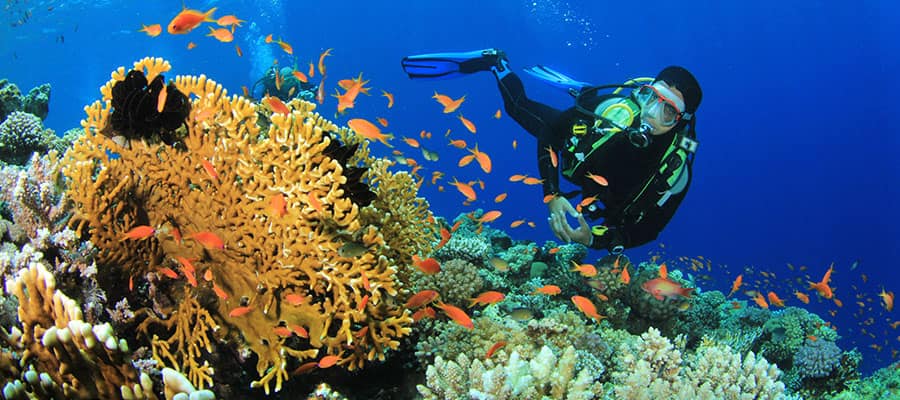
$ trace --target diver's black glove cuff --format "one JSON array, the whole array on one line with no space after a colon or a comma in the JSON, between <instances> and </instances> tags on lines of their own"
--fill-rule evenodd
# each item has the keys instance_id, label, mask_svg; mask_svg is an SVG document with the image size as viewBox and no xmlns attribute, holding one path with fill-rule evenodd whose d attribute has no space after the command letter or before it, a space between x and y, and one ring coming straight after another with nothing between
<instances>
[{"instance_id":1,"label":"diver's black glove cuff","mask_svg":"<svg viewBox=\"0 0 900 400\"><path fill-rule=\"evenodd\" d=\"M592 240L590 248L597 249L606 249L614 254L620 254L624 249L624 239L618 229L614 227L608 227L601 225L596 225L592 227Z\"/></svg>"},{"instance_id":2,"label":"diver's black glove cuff","mask_svg":"<svg viewBox=\"0 0 900 400\"><path fill-rule=\"evenodd\" d=\"M506 65L507 60L505 54L502 50L494 49L487 49L482 52L482 56L478 58L465 61L460 63L459 70L462 73L471 73L483 71L490 71L496 68L502 72L509 68Z\"/></svg>"}]
</instances>

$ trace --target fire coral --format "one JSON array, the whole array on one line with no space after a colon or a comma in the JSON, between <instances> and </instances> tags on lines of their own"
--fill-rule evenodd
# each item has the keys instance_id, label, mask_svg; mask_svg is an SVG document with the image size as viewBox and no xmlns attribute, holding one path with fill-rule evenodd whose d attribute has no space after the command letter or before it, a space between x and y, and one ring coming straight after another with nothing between
<instances>
[{"instance_id":1,"label":"fire coral","mask_svg":"<svg viewBox=\"0 0 900 400\"><path fill-rule=\"evenodd\" d=\"M191 100L181 147L136 140L120 145L102 133L109 129L113 87L126 78L125 68L119 68L101 91L103 99L86 108L85 133L64 156L63 169L76 212L69 223L99 249L98 261L120 270L121 276L141 278L165 268L178 270L177 256L192 261L192 274L206 277L194 288L182 280L155 283L156 297L167 296L177 304L164 311L144 309L149 316L140 326L151 338L154 355L161 364L183 372L196 386L211 386L215 368L209 368L207 355L225 344L256 353L258 378L252 385L278 391L293 367L329 355L339 356L338 366L352 370L363 367L367 360L383 359L387 351L398 347L400 338L410 333L411 316L402 306L402 282L413 253L427 253L438 232L425 200L416 196L416 181L406 172L388 172L389 161L369 158L366 140L314 113L315 104L294 99L290 114L268 114L267 109L241 96L228 96L225 89L205 77L177 76L173 85ZM133 65L152 83L157 75L170 69L168 61L146 58ZM144 241L120 241L125 232L137 225L153 226L158 232ZM224 248L208 249L186 237L197 232L210 232L222 240ZM337 250L349 242L361 244L367 251L355 257L342 257ZM284 197L286 213L270 212L270 198ZM216 179L207 172L208 163L216 170Z\"/></svg>"}]
</instances>

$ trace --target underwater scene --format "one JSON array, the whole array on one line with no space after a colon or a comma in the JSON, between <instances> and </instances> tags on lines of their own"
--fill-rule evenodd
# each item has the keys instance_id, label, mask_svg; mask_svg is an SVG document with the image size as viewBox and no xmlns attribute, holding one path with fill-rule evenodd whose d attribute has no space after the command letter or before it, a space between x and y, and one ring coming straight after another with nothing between
<instances>
[{"instance_id":1,"label":"underwater scene","mask_svg":"<svg viewBox=\"0 0 900 400\"><path fill-rule=\"evenodd\" d=\"M900 254L900 162L893 94L900 91L900 7L890 2L528 1L111 1L6 0L0 13L0 378L1 399L900 399L900 316L894 310Z\"/></svg>"}]
</instances>

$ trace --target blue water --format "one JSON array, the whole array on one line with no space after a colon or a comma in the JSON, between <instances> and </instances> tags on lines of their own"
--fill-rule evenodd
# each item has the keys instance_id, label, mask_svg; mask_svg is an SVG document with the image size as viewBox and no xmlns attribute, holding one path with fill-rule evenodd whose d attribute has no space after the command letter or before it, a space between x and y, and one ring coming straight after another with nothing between
<instances>
[{"instance_id":1,"label":"blue water","mask_svg":"<svg viewBox=\"0 0 900 400\"><path fill-rule=\"evenodd\" d=\"M648 0L643 2L465 1L451 2L286 2L276 1L188 2L190 8L220 7L217 15L235 14L249 22L235 32L235 44L220 43L209 37L204 26L188 35L149 37L137 31L143 24L166 23L180 10L181 2L111 2L7 1L0 27L0 78L8 78L24 90L48 81L53 86L51 112L44 124L60 133L79 124L84 106L96 100L111 71L148 55L163 57L175 66L170 74L207 75L235 93L254 82L276 57L281 65L314 63L324 48L334 48L328 64L328 93L333 93L336 81L363 73L375 90L338 122L353 118L387 117L393 134L417 138L423 128L435 136L424 145L442 154L439 163L426 163L425 178L437 169L462 181L484 179L487 188L473 205L462 206L463 197L448 185L444 193L425 183L422 192L438 215L450 217L478 208L503 210L499 228L520 217L537 222L537 228L508 229L516 239L552 240L539 187L508 183L507 177L518 172L537 176L534 140L509 118L490 118L502 103L492 75L486 73L451 81L408 81L398 62L406 54L497 47L506 51L515 69L541 63L594 83L614 83L636 76L651 76L669 64L684 65L697 76L705 95L697 116L699 146L690 193L657 242L628 251L634 257L645 260L648 253L663 251L668 258L701 255L713 261L713 281L703 287L728 291L733 277L749 268L777 273L778 281L748 289L775 289L792 304L790 293L801 286L785 282L805 273L787 270L786 264L806 265L812 280L818 280L832 262L836 265L832 285L845 307L815 301L807 307L838 326L844 348L857 346L865 353L864 370L885 366L900 343L886 323L900 318L880 307L877 298L861 310L854 303L858 294L870 299L883 287L900 293L895 265L900 256L900 212L895 205L900 193L900 136L896 124L900 63L900 14L895 3L873 1L842 3L814 1L682 2ZM474 164L462 169L455 167L463 152L446 145L446 129L492 156L495 170L486 176ZM429 97L436 91L455 97L468 96L460 111L478 125L478 134L472 135ZM572 105L568 95L524 77L529 96L560 108ZM293 45L295 59L261 40L269 32ZM387 110L380 89L395 93L396 107ZM321 108L323 115L332 116L337 102L331 97ZM422 162L420 155L396 139L394 145ZM510 195L503 204L494 204L492 198L503 191ZM390 150L376 143L375 151L388 156ZM242 46L244 57L236 56L234 44ZM861 336L863 326L877 337ZM872 343L885 347L879 353L869 347ZM860 325L873 316L874 326ZM18 26L27 10L31 17ZM190 40L199 46L187 51Z\"/></svg>"}]
</instances>

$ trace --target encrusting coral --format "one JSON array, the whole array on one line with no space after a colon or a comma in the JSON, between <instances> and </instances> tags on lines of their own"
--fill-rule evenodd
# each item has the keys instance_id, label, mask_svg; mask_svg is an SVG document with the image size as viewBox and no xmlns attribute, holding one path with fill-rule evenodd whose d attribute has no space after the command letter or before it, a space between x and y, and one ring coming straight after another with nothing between
<instances>
[{"instance_id":1,"label":"encrusting coral","mask_svg":"<svg viewBox=\"0 0 900 400\"><path fill-rule=\"evenodd\" d=\"M209 385L213 371L205 367L202 354L225 342L256 353L258 378L252 386L279 390L290 366L327 355L338 355L338 365L351 370L362 367L366 360L381 359L409 332L412 319L403 306L406 294L397 272L406 268L415 252L429 252L437 231L427 203L416 195L415 181L409 174L388 172L388 162L369 158L366 140L314 113L315 104L294 99L291 113L273 113L240 96L228 97L225 89L205 77L177 76L173 87L192 100L184 134L171 136L180 142L173 146L137 139L121 145L112 139L118 132L109 132L114 85L127 75L121 67L101 90L104 99L86 107L85 133L65 155L63 165L75 211L70 225L98 247L98 263L122 266L122 275L139 278L149 273L179 271L179 280L168 293L182 304L152 318L144 327L148 334L169 329L176 331L169 339L153 339L157 362L184 373L200 388ZM148 83L171 68L164 60L147 58L135 63L134 69L143 72ZM367 251L355 257L342 257L337 250L347 243L361 244ZM154 233L144 239L123 240L137 226L151 226ZM362 183L353 180L365 179L373 195L358 192ZM268 130L262 130L260 115L268 115ZM163 326L155 322L173 318Z\"/></svg>"}]
</instances>

